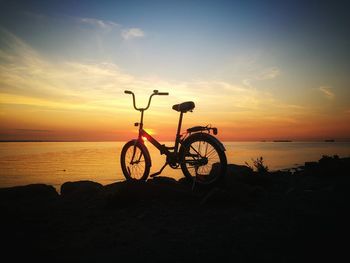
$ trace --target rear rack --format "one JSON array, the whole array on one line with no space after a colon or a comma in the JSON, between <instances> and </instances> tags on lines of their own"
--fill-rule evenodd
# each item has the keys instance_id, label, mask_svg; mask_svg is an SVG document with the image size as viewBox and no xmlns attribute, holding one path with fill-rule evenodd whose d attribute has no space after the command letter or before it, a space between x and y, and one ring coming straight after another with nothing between
<instances>
[{"instance_id":1,"label":"rear rack","mask_svg":"<svg viewBox=\"0 0 350 263\"><path fill-rule=\"evenodd\" d=\"M188 129L187 128L187 133L191 133L207 131L209 134L212 129L213 134L216 135L217 135L218 131L217 128L209 126L209 125L205 126L195 126Z\"/></svg>"}]
</instances>

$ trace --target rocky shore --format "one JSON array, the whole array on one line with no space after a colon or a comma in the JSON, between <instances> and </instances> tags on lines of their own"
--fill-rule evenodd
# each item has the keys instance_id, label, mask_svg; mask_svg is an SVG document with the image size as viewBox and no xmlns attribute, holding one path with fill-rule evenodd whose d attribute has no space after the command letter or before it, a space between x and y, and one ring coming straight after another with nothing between
<instances>
[{"instance_id":1,"label":"rocky shore","mask_svg":"<svg viewBox=\"0 0 350 263\"><path fill-rule=\"evenodd\" d=\"M144 183L120 182L104 186L98 183L89 181L67 182L62 184L60 194L50 185L36 184L0 189L1 232L2 242L1 248L2 254L13 262L23 259L50 262L123 262L127 261L180 262L199 261L214 262L292 262L324 260L348 260L350 181L350 158L341 158L335 157L324 157L317 162L309 162L294 171L283 171L259 173L246 166L230 164L225 181L214 187L206 188L190 185L183 180L178 181L165 177L156 177Z\"/></svg>"}]
</instances>

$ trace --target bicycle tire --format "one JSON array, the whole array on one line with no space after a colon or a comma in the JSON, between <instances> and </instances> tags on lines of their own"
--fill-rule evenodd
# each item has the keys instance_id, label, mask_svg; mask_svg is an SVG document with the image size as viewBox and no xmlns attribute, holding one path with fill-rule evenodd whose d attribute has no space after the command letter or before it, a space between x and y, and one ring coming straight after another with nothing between
<instances>
[{"instance_id":1,"label":"bicycle tire","mask_svg":"<svg viewBox=\"0 0 350 263\"><path fill-rule=\"evenodd\" d=\"M130 181L146 181L150 172L151 160L149 152L146 146L142 143L137 140L131 140L124 145L122 149L120 159L122 171L125 178ZM130 163L134 161L136 159L135 163ZM135 154L134 152L135 149Z\"/></svg>"},{"instance_id":2,"label":"bicycle tire","mask_svg":"<svg viewBox=\"0 0 350 263\"><path fill-rule=\"evenodd\" d=\"M182 171L186 178L192 181L196 179L196 183L207 185L213 184L219 182L225 176L227 167L227 160L224 147L214 136L206 133L194 133L187 138L182 144L180 151L180 164ZM205 162L200 163L201 161Z\"/></svg>"}]
</instances>

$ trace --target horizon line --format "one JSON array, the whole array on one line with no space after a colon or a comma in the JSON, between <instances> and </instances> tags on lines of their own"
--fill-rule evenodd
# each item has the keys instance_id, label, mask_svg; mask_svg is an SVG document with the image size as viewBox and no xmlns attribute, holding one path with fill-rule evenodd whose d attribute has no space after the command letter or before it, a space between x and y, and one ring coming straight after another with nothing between
<instances>
[{"instance_id":1,"label":"horizon line","mask_svg":"<svg viewBox=\"0 0 350 263\"><path fill-rule=\"evenodd\" d=\"M270 140L263 139L259 140L220 140L223 142L285 142L283 143L292 142L350 142L350 139L322 139L324 140L318 139L300 139L296 140L286 139L272 139ZM0 142L126 142L130 140L128 140L0 140ZM164 140L161 142L173 142L173 140Z\"/></svg>"}]
</instances>

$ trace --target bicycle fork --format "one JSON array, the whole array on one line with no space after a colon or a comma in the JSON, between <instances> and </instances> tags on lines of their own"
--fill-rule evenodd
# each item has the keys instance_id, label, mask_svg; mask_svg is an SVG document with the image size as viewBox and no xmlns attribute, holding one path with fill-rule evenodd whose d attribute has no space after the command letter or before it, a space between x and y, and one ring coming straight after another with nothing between
<instances>
[{"instance_id":1,"label":"bicycle fork","mask_svg":"<svg viewBox=\"0 0 350 263\"><path fill-rule=\"evenodd\" d=\"M140 152L140 156L139 154L138 160L134 161L134 160L136 153L137 149L136 151L137 146L136 148L136 141L133 148L133 152L132 157L130 163L131 165L139 163L142 157L142 152ZM127 166L127 169L129 173L130 175L131 173L129 166Z\"/></svg>"}]
</instances>

